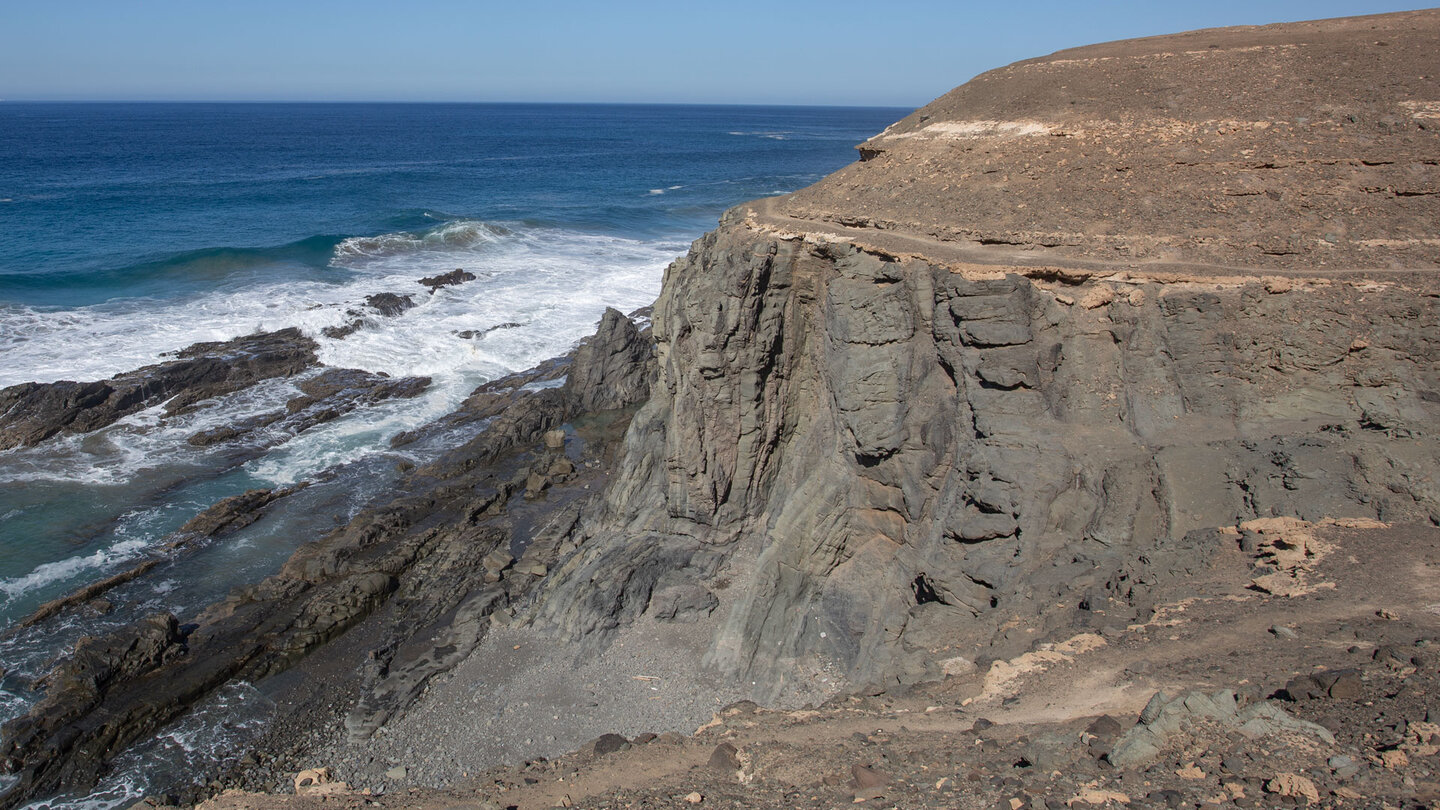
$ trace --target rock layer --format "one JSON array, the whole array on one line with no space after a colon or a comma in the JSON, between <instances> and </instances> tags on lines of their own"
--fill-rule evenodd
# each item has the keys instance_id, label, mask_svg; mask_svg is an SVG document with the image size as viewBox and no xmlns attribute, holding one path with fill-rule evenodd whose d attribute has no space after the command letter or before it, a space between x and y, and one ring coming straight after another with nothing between
<instances>
[{"instance_id":1,"label":"rock layer","mask_svg":"<svg viewBox=\"0 0 1440 810\"><path fill-rule=\"evenodd\" d=\"M25 383L0 390L0 450L36 444L60 433L82 433L99 429L140 410L165 402L167 413L176 413L204 399L236 391L262 379L295 375L316 362L316 344L294 327L274 332L246 336L225 342L195 344L177 353L176 359L128 372L105 381L83 382Z\"/></svg>"},{"instance_id":2,"label":"rock layer","mask_svg":"<svg viewBox=\"0 0 1440 810\"><path fill-rule=\"evenodd\" d=\"M546 432L587 413L583 403L604 403L621 410L646 394L651 371L649 339L624 318L606 317L599 331L569 363L574 373L563 387L528 386L559 370L559 364L484 386L461 406L468 413L440 422L436 430L486 420L484 431L430 463L409 471L388 500L364 510L348 524L301 547L278 572L255 585L240 588L184 625L165 613L99 638L85 639L38 684L47 694L32 710L0 727L0 769L16 778L0 796L0 808L16 807L29 798L93 785L109 759L132 742L159 729L219 687L234 680L255 681L285 670L374 615L369 637L376 640L361 676L366 693L346 723L351 733L363 738L416 696L430 677L467 655L490 625L491 614L520 599L553 560L556 545L574 526L575 511L559 507L519 543L528 549L511 577L487 577L486 560L513 547L515 528L502 516L537 468L551 485L575 470L562 453L527 464L527 454ZM379 381L364 372L337 370L317 376L291 404L291 413L304 414L342 392L358 397L408 395L429 383L421 377ZM186 524L172 548L197 534L219 534L255 519L271 501L288 493L257 490L224 500ZM94 595L89 589L50 608L39 619ZM617 354L637 361L623 366L605 360Z\"/></svg>"}]
</instances>

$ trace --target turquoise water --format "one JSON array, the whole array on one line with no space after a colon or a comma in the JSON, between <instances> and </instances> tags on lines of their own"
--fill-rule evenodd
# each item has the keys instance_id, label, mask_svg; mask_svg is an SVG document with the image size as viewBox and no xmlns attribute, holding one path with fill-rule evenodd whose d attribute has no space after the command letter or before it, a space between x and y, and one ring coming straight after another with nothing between
<instances>
[{"instance_id":1,"label":"turquoise water","mask_svg":"<svg viewBox=\"0 0 1440 810\"><path fill-rule=\"evenodd\" d=\"M800 188L855 159L853 147L908 112L894 109L560 105L6 104L0 104L0 387L28 381L98 380L154 362L191 343L295 326L317 339L324 364L434 380L422 397L364 408L295 436L276 431L203 448L184 442L192 433L281 407L298 392L292 380L266 382L180 417L163 418L156 407L89 435L54 439L38 447L0 452L0 671L0 722L25 711L36 698L27 685L75 640L160 609L185 617L239 585L272 572L296 546L343 522L393 483L397 462L421 463L443 449L444 440L389 450L389 437L444 415L480 383L564 353L592 329L606 305L630 311L654 301L665 266L735 203ZM134 762L93 795L59 802L100 808L127 803L175 769L235 744L209 721L191 718L187 727L129 757ZM323 478L236 535L174 553L160 551L171 532L220 497ZM5 631L43 602L157 556L164 564L108 595L109 612L76 612L19 633ZM373 318L343 341L322 336L322 328L347 324L366 294L410 293L418 306L394 318ZM243 689L221 697L218 711L239 731L256 727L256 695ZM477 280L429 296L416 280L461 266ZM510 323L477 341L460 336Z\"/></svg>"}]
</instances>

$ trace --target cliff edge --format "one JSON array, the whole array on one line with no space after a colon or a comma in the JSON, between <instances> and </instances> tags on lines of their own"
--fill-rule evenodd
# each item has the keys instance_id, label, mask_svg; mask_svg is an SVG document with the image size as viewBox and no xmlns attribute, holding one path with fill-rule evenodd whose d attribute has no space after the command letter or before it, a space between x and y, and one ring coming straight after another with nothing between
<instances>
[{"instance_id":1,"label":"cliff edge","mask_svg":"<svg viewBox=\"0 0 1440 810\"><path fill-rule=\"evenodd\" d=\"M1103 633L1149 618L1156 589L1189 576L1233 539L1220 529L1262 517L1357 518L1440 525L1440 232L1440 85L1432 55L1440 51L1440 11L1219 30L1077 48L987 72L860 145L861 160L806 190L738 207L668 270L654 316L659 379L631 426L604 501L577 524L575 552L542 585L534 625L591 645L662 604L672 619L714 609L721 618L704 661L769 700L838 676L851 686L914 683L1011 655L1082 629ZM1256 563L1254 588L1276 592L1297 586L1295 570Z\"/></svg>"}]
</instances>

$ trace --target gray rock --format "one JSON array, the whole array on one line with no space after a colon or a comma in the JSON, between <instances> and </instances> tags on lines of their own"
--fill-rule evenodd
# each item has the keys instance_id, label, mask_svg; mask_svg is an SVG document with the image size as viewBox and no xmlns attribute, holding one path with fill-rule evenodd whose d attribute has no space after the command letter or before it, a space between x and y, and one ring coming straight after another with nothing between
<instances>
[{"instance_id":1,"label":"gray rock","mask_svg":"<svg viewBox=\"0 0 1440 810\"><path fill-rule=\"evenodd\" d=\"M1333 771L1336 776L1342 779L1347 779L1357 775L1360 769L1360 764L1347 755L1339 754L1329 758L1327 762L1328 767Z\"/></svg>"},{"instance_id":2,"label":"gray rock","mask_svg":"<svg viewBox=\"0 0 1440 810\"><path fill-rule=\"evenodd\" d=\"M418 283L428 288L432 295L442 287L456 285L477 279L476 275L461 268L449 272L419 279Z\"/></svg>"},{"instance_id":3,"label":"gray rock","mask_svg":"<svg viewBox=\"0 0 1440 810\"><path fill-rule=\"evenodd\" d=\"M1226 690L1209 694L1198 691L1187 692L1169 700L1159 693L1151 700L1142 716L1142 723L1127 731L1115 744L1106 758L1118 768L1139 767L1154 761L1173 739L1184 733L1198 721L1214 723L1254 739L1286 732L1311 735L1328 744L1334 744L1333 734L1320 726L1291 716L1270 702L1262 702L1240 708L1232 691Z\"/></svg>"}]
</instances>

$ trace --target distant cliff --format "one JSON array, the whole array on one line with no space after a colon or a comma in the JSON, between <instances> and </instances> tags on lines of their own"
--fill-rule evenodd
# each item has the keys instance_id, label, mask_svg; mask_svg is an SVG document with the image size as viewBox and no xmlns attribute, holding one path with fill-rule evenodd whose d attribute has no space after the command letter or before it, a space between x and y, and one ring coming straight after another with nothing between
<instances>
[{"instance_id":1,"label":"distant cliff","mask_svg":"<svg viewBox=\"0 0 1440 810\"><path fill-rule=\"evenodd\" d=\"M574 530L579 547L544 583L534 621L567 637L594 641L648 610L718 606L724 617L706 664L756 682L759 696L782 695L789 679L839 669L855 684L909 682L1027 647L1053 631L1118 626L1148 615L1149 586L1195 567L1223 541L1214 529L1259 516L1356 517L1440 524L1440 76L1440 11L1221 30L1084 47L992 70L861 144L861 161L798 193L739 207L668 270L654 316L659 378L631 426L605 499Z\"/></svg>"}]
</instances>

